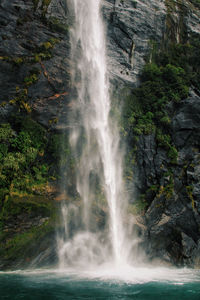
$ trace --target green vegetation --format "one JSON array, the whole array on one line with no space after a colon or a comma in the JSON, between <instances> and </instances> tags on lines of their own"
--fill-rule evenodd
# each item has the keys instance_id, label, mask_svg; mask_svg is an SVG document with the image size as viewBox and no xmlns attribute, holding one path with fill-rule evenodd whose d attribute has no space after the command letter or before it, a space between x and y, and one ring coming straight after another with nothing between
<instances>
[{"instance_id":1,"label":"green vegetation","mask_svg":"<svg viewBox=\"0 0 200 300\"><path fill-rule=\"evenodd\" d=\"M135 200L133 204L129 204L128 211L131 214L136 215L138 214L143 215L145 212L148 206L148 202L145 200L145 196L143 193L136 201Z\"/></svg>"},{"instance_id":2,"label":"green vegetation","mask_svg":"<svg viewBox=\"0 0 200 300\"><path fill-rule=\"evenodd\" d=\"M15 260L19 259L22 260L26 259L31 256L35 257L36 253L39 249L34 246L36 245L45 238L53 233L55 229L56 212L56 208L55 204L43 196L32 196L7 196L4 202L4 205L0 213L0 225L1 229L0 234L0 255L1 259L6 260ZM42 221L34 224L35 217L37 219L38 215ZM14 224L17 224L17 231L15 228ZM9 228L8 224L12 224Z\"/></svg>"},{"instance_id":3,"label":"green vegetation","mask_svg":"<svg viewBox=\"0 0 200 300\"><path fill-rule=\"evenodd\" d=\"M48 9L49 6L51 2L51 0L42 0L41 3L38 1L40 0L32 0L33 2L33 7L35 12L38 8L41 12L41 18L44 23L49 26L51 30L55 32L59 32L64 34L68 33L69 29L69 25L64 23L62 23L62 20L52 16L47 18L46 16ZM20 19L18 21L19 25L24 21ZM38 4L40 3L40 5Z\"/></svg>"},{"instance_id":4,"label":"green vegetation","mask_svg":"<svg viewBox=\"0 0 200 300\"><path fill-rule=\"evenodd\" d=\"M43 159L47 139L45 130L37 123L29 118L15 120L12 128L10 123L0 125L0 165L1 163L0 172L0 185L1 195L11 194L21 192L32 193L37 187L40 191L47 183L48 177L48 167ZM13 128L18 128L15 132Z\"/></svg>"},{"instance_id":5,"label":"green vegetation","mask_svg":"<svg viewBox=\"0 0 200 300\"><path fill-rule=\"evenodd\" d=\"M178 151L173 144L170 135L170 126L171 120L166 107L169 102L177 103L188 96L189 86L187 77L183 68L172 65L167 63L167 64L163 66L155 63L152 63L145 66L141 79L141 84L139 88L133 90L132 95L127 97L124 109L123 128L130 147L134 148L136 150L135 145L137 142L139 136L143 134L147 135L150 134L155 134L158 147L164 148L167 152L172 164L176 164L178 155ZM132 157L134 157L134 153L130 150L133 154Z\"/></svg>"},{"instance_id":6,"label":"green vegetation","mask_svg":"<svg viewBox=\"0 0 200 300\"><path fill-rule=\"evenodd\" d=\"M173 165L177 163L178 153L171 139L170 125L171 120L167 110L167 104L171 102L175 104L188 96L189 87L189 83L184 69L168 63L169 61L164 65L153 63L148 63L145 67L141 79L141 84L139 88L133 90L132 95L128 97L124 107L124 117L123 122L125 135L128 140L132 159L129 159L128 169L133 168L134 158L135 153L134 149L137 150L135 146L140 135L154 134L157 142L157 146L165 149L167 155L170 160L170 164ZM163 187L162 193L168 198L173 194L173 180L171 175L170 179L170 183ZM145 210L148 206L145 200L142 201L138 200L136 204L136 209L141 206ZM126 180L132 180L132 173L129 179L126 175Z\"/></svg>"},{"instance_id":7,"label":"green vegetation","mask_svg":"<svg viewBox=\"0 0 200 300\"><path fill-rule=\"evenodd\" d=\"M25 77L24 82L26 86L29 86L35 83L38 79L38 78L37 74L32 74L32 75Z\"/></svg>"},{"instance_id":8,"label":"green vegetation","mask_svg":"<svg viewBox=\"0 0 200 300\"><path fill-rule=\"evenodd\" d=\"M20 67L25 61L26 60L22 57L12 57L4 56L0 56L0 60L9 62L10 63L15 67Z\"/></svg>"},{"instance_id":9,"label":"green vegetation","mask_svg":"<svg viewBox=\"0 0 200 300\"><path fill-rule=\"evenodd\" d=\"M62 134L53 133L52 126L45 128L31 118L32 108L30 102L29 88L38 82L41 72L48 78L48 74L42 61L52 58L55 45L59 43L60 39L54 37L54 32L51 39L45 40L42 43L35 45L34 40L29 48L27 45L28 55L14 56L0 56L0 60L6 65L6 62L10 64L9 68L20 75L16 85L11 89L11 93L2 100L0 105L3 107L7 104L16 105L15 116L9 115L7 118L0 121L0 257L4 260L14 260L20 257L27 259L26 251L33 252L33 256L37 255L36 252L41 251L34 246L55 231L55 218L57 206L51 199L57 196L59 181L59 168L69 169L73 174L74 163L73 158L69 149L68 138L62 139ZM39 11L41 21L48 27L53 26L53 31L65 32L68 31L68 27L62 24L56 19L52 19L48 22L46 15L51 0L33 0L34 9ZM16 21L16 26L23 26L33 18L32 14L22 17L21 13ZM53 119L54 124L57 119ZM60 155L62 151L64 155Z\"/></svg>"},{"instance_id":10,"label":"green vegetation","mask_svg":"<svg viewBox=\"0 0 200 300\"><path fill-rule=\"evenodd\" d=\"M32 112L31 111L31 107L28 102L28 90L29 89L25 88L20 89L17 85L16 90L16 96L12 99L9 100L9 103L13 105L18 105L20 111L20 109L21 109L27 112L28 113Z\"/></svg>"},{"instance_id":11,"label":"green vegetation","mask_svg":"<svg viewBox=\"0 0 200 300\"><path fill-rule=\"evenodd\" d=\"M28 74L25 77L20 85L21 86L16 86L16 95L11 99L9 99L9 104L16 105L20 108L18 109L26 112L30 113L32 109L29 101L28 92L29 87L37 82L42 71L37 67L32 66L32 64L39 63L40 63L44 60L49 60L52 56L52 50L56 44L60 42L60 40L56 38L50 38L49 40L43 43L35 49L35 52L32 57L6 57L0 56L0 60L2 60L11 63L13 66L13 68L18 68L23 64L31 64L32 68L30 69ZM1 106L4 106L8 103L4 100L1 104Z\"/></svg>"},{"instance_id":12,"label":"green vegetation","mask_svg":"<svg viewBox=\"0 0 200 300\"><path fill-rule=\"evenodd\" d=\"M49 201L46 197L42 196L34 195L15 195L11 196L8 196L5 198L4 205L2 208L0 215L1 220L13 219L22 213L30 214L34 217L35 216L40 215L44 217L50 217L53 213L54 215L53 210L54 206L52 201Z\"/></svg>"},{"instance_id":13,"label":"green vegetation","mask_svg":"<svg viewBox=\"0 0 200 300\"><path fill-rule=\"evenodd\" d=\"M0 60L5 61L12 64L14 68L15 67L19 67L18 68L23 64L34 64L42 61L45 60L51 59L53 54L52 53L54 46L60 42L60 39L56 38L50 38L49 40L43 43L36 47L34 53L33 52L31 56L16 57L0 56ZM39 73L37 71L36 74L31 74L34 75L39 75ZM35 82L36 80L31 82L31 84Z\"/></svg>"},{"instance_id":14,"label":"green vegetation","mask_svg":"<svg viewBox=\"0 0 200 300\"><path fill-rule=\"evenodd\" d=\"M11 117L7 123L0 124L0 256L3 261L14 261L20 259L24 260L35 257L35 255L41 251L36 244L42 245L43 238L49 243L55 230L55 221L58 215L57 210L58 209L57 202L52 200L59 184L58 169L62 168L67 174L71 174L70 178L67 183L71 186L71 191L69 188L69 194L74 192L73 187L74 161L69 148L68 137L61 134L56 134L49 131L33 120L29 117L20 115Z\"/></svg>"},{"instance_id":15,"label":"green vegetation","mask_svg":"<svg viewBox=\"0 0 200 300\"><path fill-rule=\"evenodd\" d=\"M36 68L33 69L29 71L30 74L24 78L23 86L19 87L18 85L16 88L16 96L12 99L9 100L9 103L13 105L18 105L19 109L21 109L29 113L31 112L31 107L29 103L28 102L28 88L33 84L38 81L38 77L40 73L40 70Z\"/></svg>"},{"instance_id":16,"label":"green vegetation","mask_svg":"<svg viewBox=\"0 0 200 300\"><path fill-rule=\"evenodd\" d=\"M141 75L141 83L139 87L133 90L128 95L125 95L125 102L123 110L123 118L121 132L127 141L128 147L128 154L126 157L126 169L125 174L127 182L133 181L133 168L137 151L137 143L141 135L146 135L153 134L158 147L162 148L166 152L169 162L165 162L166 165L161 167L170 170L169 181L164 186L160 186L155 193L151 194L153 196L147 199L153 199L155 196L164 195L166 199L171 197L174 191L173 174L172 168L177 164L178 155L178 151L173 143L171 136L171 116L170 107L175 109L180 102L188 96L190 86L198 92L200 89L200 42L198 34L192 33L188 37L184 29L184 17L187 13L184 6L180 2L176 3L172 0L167 0L168 15L166 21L167 29L165 38L161 46L155 41L151 40L149 43L149 54L146 58L146 64ZM175 9L181 17L179 27L180 38L177 42L175 35L177 29L172 17ZM149 191L143 191L146 197ZM195 202L192 202L193 207Z\"/></svg>"},{"instance_id":17,"label":"green vegetation","mask_svg":"<svg viewBox=\"0 0 200 300\"><path fill-rule=\"evenodd\" d=\"M55 38L51 38L50 40L45 42L38 47L37 48L35 54L34 52L34 57L33 61L37 63L43 60L47 60L51 58L52 56L52 50L56 44L60 42L60 40Z\"/></svg>"},{"instance_id":18,"label":"green vegetation","mask_svg":"<svg viewBox=\"0 0 200 300\"><path fill-rule=\"evenodd\" d=\"M160 51L160 52L156 59L158 65L165 65L169 63L178 68L180 68L179 67L183 69L185 73L185 80L187 85L197 87L195 88L200 89L200 79L199 81L200 75L200 41L199 36L200 35L192 33L190 37L186 43L182 43L174 44L173 43L169 44L166 50L164 51Z\"/></svg>"},{"instance_id":19,"label":"green vegetation","mask_svg":"<svg viewBox=\"0 0 200 300\"><path fill-rule=\"evenodd\" d=\"M191 201L192 208L195 210L196 206L195 208L195 203L193 195L193 186L189 185L191 186L186 186L186 191L188 196Z\"/></svg>"},{"instance_id":20,"label":"green vegetation","mask_svg":"<svg viewBox=\"0 0 200 300\"><path fill-rule=\"evenodd\" d=\"M51 30L56 32L60 32L64 34L68 33L69 31L69 25L62 23L61 22L58 18L52 17L51 16L48 20L48 24Z\"/></svg>"},{"instance_id":21,"label":"green vegetation","mask_svg":"<svg viewBox=\"0 0 200 300\"><path fill-rule=\"evenodd\" d=\"M67 135L57 134L50 132L29 117L12 117L10 123L0 124L0 203L4 202L6 195L24 195L45 194L49 180L50 181L58 179L58 169L63 168L70 170L71 174L73 174L74 164L74 160L70 150Z\"/></svg>"},{"instance_id":22,"label":"green vegetation","mask_svg":"<svg viewBox=\"0 0 200 300\"><path fill-rule=\"evenodd\" d=\"M141 134L149 134L155 132L159 146L163 146L168 149L172 147L170 140L170 117L167 110L167 104L171 102L176 104L188 96L189 88L191 85L200 90L200 41L196 35L192 35L189 41L185 44L175 44L171 43L166 49L153 54L151 63L147 63L141 76L141 84L139 88L133 90L131 95L126 98L124 109L123 129L132 145L135 143L135 137ZM170 156L172 156L172 151L176 157L174 149L170 152ZM155 44L153 44L153 49L155 49Z\"/></svg>"},{"instance_id":23,"label":"green vegetation","mask_svg":"<svg viewBox=\"0 0 200 300\"><path fill-rule=\"evenodd\" d=\"M155 132L157 127L164 129L170 125L170 118L168 115L166 108L166 104L172 101L176 103L188 96L188 92L189 90L187 77L183 68L168 64L164 66L160 66L154 63L152 63L145 66L141 79L141 86L133 91L132 95L127 98L124 111L124 129L131 135L149 134Z\"/></svg>"}]
</instances>

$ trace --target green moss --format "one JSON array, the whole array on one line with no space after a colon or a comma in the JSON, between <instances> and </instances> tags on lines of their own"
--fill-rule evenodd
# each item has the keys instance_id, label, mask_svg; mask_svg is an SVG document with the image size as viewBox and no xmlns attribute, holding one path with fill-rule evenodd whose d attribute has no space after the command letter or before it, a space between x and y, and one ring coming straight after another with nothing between
<instances>
[{"instance_id":1,"label":"green moss","mask_svg":"<svg viewBox=\"0 0 200 300\"><path fill-rule=\"evenodd\" d=\"M136 200L133 204L129 204L128 211L130 214L137 215L139 214L142 215L144 214L148 206L148 204L145 198L145 195L140 195L140 198Z\"/></svg>"},{"instance_id":2,"label":"green moss","mask_svg":"<svg viewBox=\"0 0 200 300\"><path fill-rule=\"evenodd\" d=\"M24 78L24 82L27 87L33 84L38 81L38 77L37 74L33 74Z\"/></svg>"},{"instance_id":3,"label":"green moss","mask_svg":"<svg viewBox=\"0 0 200 300\"><path fill-rule=\"evenodd\" d=\"M16 58L14 58L13 61L16 65L20 65L24 62L23 59L24 58L18 57Z\"/></svg>"},{"instance_id":4,"label":"green moss","mask_svg":"<svg viewBox=\"0 0 200 300\"><path fill-rule=\"evenodd\" d=\"M161 115L161 117L160 121L163 127L164 126L169 126L171 122L171 120L169 116L167 115L163 115L165 116Z\"/></svg>"},{"instance_id":5,"label":"green moss","mask_svg":"<svg viewBox=\"0 0 200 300\"><path fill-rule=\"evenodd\" d=\"M193 186L189 185L191 186L186 186L186 191L188 196L191 201L192 206L193 210L196 208L195 205L195 203L193 195Z\"/></svg>"},{"instance_id":6,"label":"green moss","mask_svg":"<svg viewBox=\"0 0 200 300\"><path fill-rule=\"evenodd\" d=\"M157 192L158 190L158 185L153 185L149 188L152 192L153 191Z\"/></svg>"},{"instance_id":7,"label":"green moss","mask_svg":"<svg viewBox=\"0 0 200 300\"><path fill-rule=\"evenodd\" d=\"M47 53L39 52L41 53L36 53L34 56L34 62L36 62L36 63L41 61L44 60L48 60L52 57L51 53Z\"/></svg>"},{"instance_id":8,"label":"green moss","mask_svg":"<svg viewBox=\"0 0 200 300\"><path fill-rule=\"evenodd\" d=\"M169 199L173 197L174 193L174 184L173 171L174 170L170 169L164 175L165 179L167 179L167 183L165 185L157 186L157 189L156 194L157 198L161 198L163 196L167 199Z\"/></svg>"},{"instance_id":9,"label":"green moss","mask_svg":"<svg viewBox=\"0 0 200 300\"><path fill-rule=\"evenodd\" d=\"M177 149L173 146L170 146L170 149L168 153L168 157L171 159L171 163L174 164L178 163L177 162L178 157L178 153Z\"/></svg>"},{"instance_id":10,"label":"green moss","mask_svg":"<svg viewBox=\"0 0 200 300\"><path fill-rule=\"evenodd\" d=\"M25 61L25 58L21 57L13 57L9 56L11 57L5 56L0 56L0 60L5 61L12 64L12 65L16 67L20 67Z\"/></svg>"},{"instance_id":11,"label":"green moss","mask_svg":"<svg viewBox=\"0 0 200 300\"><path fill-rule=\"evenodd\" d=\"M163 133L161 129L157 129L156 136L156 141L157 139L158 146L162 147L168 150L170 149L171 139L170 135L164 134Z\"/></svg>"},{"instance_id":12,"label":"green moss","mask_svg":"<svg viewBox=\"0 0 200 300\"><path fill-rule=\"evenodd\" d=\"M47 42L43 43L42 47L43 46L45 50L49 50L48 49L53 47L53 46L50 42Z\"/></svg>"},{"instance_id":13,"label":"green moss","mask_svg":"<svg viewBox=\"0 0 200 300\"><path fill-rule=\"evenodd\" d=\"M64 34L68 33L69 31L69 25L67 24L60 23L62 22L58 19L54 17L50 17L48 20L48 24L51 29L52 30L56 32L60 32Z\"/></svg>"},{"instance_id":14,"label":"green moss","mask_svg":"<svg viewBox=\"0 0 200 300\"><path fill-rule=\"evenodd\" d=\"M163 193L167 199L169 199L173 196L174 190L174 183L172 183L174 182L170 183L164 187Z\"/></svg>"},{"instance_id":15,"label":"green moss","mask_svg":"<svg viewBox=\"0 0 200 300\"><path fill-rule=\"evenodd\" d=\"M48 235L50 240L55 232L56 224L59 223L57 219L58 214L57 211L58 207L55 202L51 201L45 196L32 195L28 194L12 193L12 195L7 195L2 205L0 213L0 257L2 261L8 261L23 260L29 258L35 258L36 255L40 253L40 246L44 241L44 240L48 242ZM42 223L35 224L34 222L38 217L41 219ZM25 264L24 260L23 264Z\"/></svg>"},{"instance_id":16,"label":"green moss","mask_svg":"<svg viewBox=\"0 0 200 300\"><path fill-rule=\"evenodd\" d=\"M9 104L16 105L17 105L19 109L24 111L28 113L30 113L32 110L31 106L28 100L28 89L29 87L37 82L39 78L39 74L42 72L39 69L35 68L34 68L29 71L29 76L27 76L25 77L22 85L20 86L16 86L16 93L15 97L9 100Z\"/></svg>"},{"instance_id":17,"label":"green moss","mask_svg":"<svg viewBox=\"0 0 200 300\"><path fill-rule=\"evenodd\" d=\"M23 213L37 215L35 216L40 215L44 217L53 217L55 213L55 206L53 202L49 201L46 197L42 196L26 194L21 194L16 192L11 195L7 196L4 202L0 215L1 220L5 220L9 218L12 218L18 215Z\"/></svg>"},{"instance_id":18,"label":"green moss","mask_svg":"<svg viewBox=\"0 0 200 300\"><path fill-rule=\"evenodd\" d=\"M60 39L55 38L51 38L51 39L43 43L38 47L36 48L36 52L34 53L34 57L33 61L37 63L43 60L47 60L51 58L52 56L52 50L56 44L58 44L60 41Z\"/></svg>"},{"instance_id":19,"label":"green moss","mask_svg":"<svg viewBox=\"0 0 200 300\"><path fill-rule=\"evenodd\" d=\"M12 99L9 100L9 104L16 105L22 110L27 112L28 113L32 112L31 111L31 107L29 103L28 102L28 89L26 88L22 88L16 87L16 96Z\"/></svg>"},{"instance_id":20,"label":"green moss","mask_svg":"<svg viewBox=\"0 0 200 300\"><path fill-rule=\"evenodd\" d=\"M16 234L8 239L5 240L5 235L1 236L0 237L2 241L3 239L3 244L1 241L0 252L0 256L5 260L14 260L18 259L22 260L29 257L34 257L36 251L35 250L34 251L36 243L38 246L42 241L43 239L47 237L48 234L53 234L55 230L53 224L48 221L46 221L43 225L38 227L34 227L31 229L25 232Z\"/></svg>"}]
</instances>

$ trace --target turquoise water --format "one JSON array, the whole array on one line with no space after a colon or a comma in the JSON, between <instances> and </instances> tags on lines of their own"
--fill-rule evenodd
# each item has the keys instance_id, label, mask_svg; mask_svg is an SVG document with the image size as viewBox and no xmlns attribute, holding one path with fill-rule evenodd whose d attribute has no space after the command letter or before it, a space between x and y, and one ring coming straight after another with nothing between
<instances>
[{"instance_id":1,"label":"turquoise water","mask_svg":"<svg viewBox=\"0 0 200 300\"><path fill-rule=\"evenodd\" d=\"M112 300L116 299L157 300L155 299L164 300L174 299L179 300L200 300L200 276L199 272L193 273L183 272L175 274L168 272L168 276L173 278L160 281L152 277L148 282L146 279L142 282L141 275L137 281L135 277L133 281L130 280L125 282L121 279L93 278L89 275L85 275L81 278L79 275L53 272L32 272L0 273L0 299L24 299L28 300L35 299L39 300L64 299L108 299Z\"/></svg>"}]
</instances>

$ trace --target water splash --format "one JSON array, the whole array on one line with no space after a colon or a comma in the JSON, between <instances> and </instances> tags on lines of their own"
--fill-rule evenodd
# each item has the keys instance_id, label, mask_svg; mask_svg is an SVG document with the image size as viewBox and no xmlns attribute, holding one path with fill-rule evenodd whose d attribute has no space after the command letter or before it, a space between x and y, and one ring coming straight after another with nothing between
<instances>
[{"instance_id":1,"label":"water splash","mask_svg":"<svg viewBox=\"0 0 200 300\"><path fill-rule=\"evenodd\" d=\"M111 103L109 95L109 81L107 77L106 56L106 44L103 24L101 14L101 0L74 0L75 25L71 33L72 57L75 67L72 81L77 88L77 98L74 100L73 119L79 126L74 127L70 135L70 142L76 158L77 178L77 190L83 203L82 216L82 226L73 237L66 239L68 229L65 223L65 238L60 239L59 244L59 253L61 266L68 265L73 261L80 265L84 264L88 266L89 264L100 263L103 261L110 260L116 265L126 264L128 255L126 245L126 236L123 222L125 209L127 202L123 187L123 182L122 155L119 149L120 140L116 122L110 118L111 107ZM92 210L93 204L97 199L97 187L103 194L106 201L109 218L103 234L95 224L95 220L92 216ZM63 219L67 219L66 210L67 209L69 214L69 208L64 208Z\"/></svg>"},{"instance_id":2,"label":"water splash","mask_svg":"<svg viewBox=\"0 0 200 300\"><path fill-rule=\"evenodd\" d=\"M5 275L16 275L25 276L37 281L40 283L52 278L53 281L58 280L61 282L73 281L77 282L78 280L85 281L96 280L101 283L106 282L110 284L115 282L119 284L125 283L130 284L140 284L156 282L163 283L171 283L174 285L183 285L187 283L197 282L198 284L200 281L200 274L199 270L185 268L181 269L158 267L154 267L150 266L135 268L131 267L127 267L118 268L108 264L109 265L103 265L99 268L89 269L83 269L68 268L64 270L58 269L48 269L20 270L4 272L0 272L0 276Z\"/></svg>"}]
</instances>

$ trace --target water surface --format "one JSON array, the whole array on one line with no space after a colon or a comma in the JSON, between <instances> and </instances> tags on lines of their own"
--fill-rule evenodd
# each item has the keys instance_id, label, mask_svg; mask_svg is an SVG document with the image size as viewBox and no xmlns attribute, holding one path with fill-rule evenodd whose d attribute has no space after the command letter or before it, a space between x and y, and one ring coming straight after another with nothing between
<instances>
[{"instance_id":1,"label":"water surface","mask_svg":"<svg viewBox=\"0 0 200 300\"><path fill-rule=\"evenodd\" d=\"M200 300L200 271L186 270L152 269L142 268L140 269L135 269L135 273L127 272L126 277L123 269L121 274L114 271L109 273L109 270L101 270L97 272L93 271L82 272L78 274L72 270L58 271L41 270L0 273L0 299L49 299L47 300L56 299L114 299L128 299L147 300L154 299L167 300L171 299L182 300L188 299L196 300ZM126 278L123 280L123 275Z\"/></svg>"}]
</instances>

